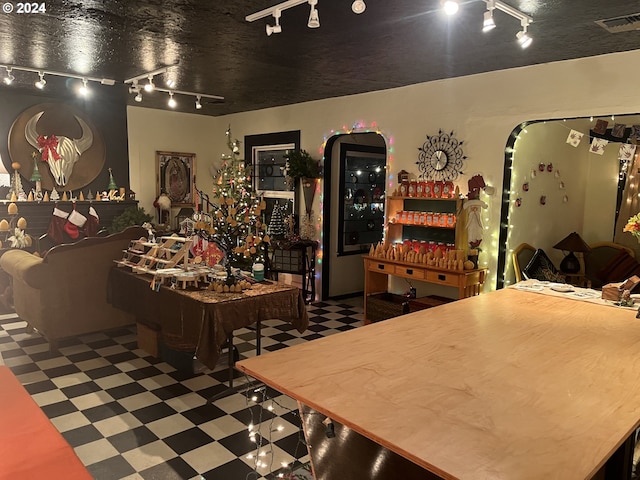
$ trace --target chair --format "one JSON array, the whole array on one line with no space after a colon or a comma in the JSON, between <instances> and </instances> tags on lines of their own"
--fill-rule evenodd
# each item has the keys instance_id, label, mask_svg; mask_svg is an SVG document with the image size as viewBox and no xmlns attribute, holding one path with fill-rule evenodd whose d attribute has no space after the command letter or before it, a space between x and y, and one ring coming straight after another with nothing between
<instances>
[{"instance_id":1,"label":"chair","mask_svg":"<svg viewBox=\"0 0 640 480\"><path fill-rule=\"evenodd\" d=\"M516 282L520 282L524 279L522 271L527 265L533 256L536 251L534 247L527 243L521 243L512 253L512 260L514 269L515 277Z\"/></svg>"},{"instance_id":2,"label":"chair","mask_svg":"<svg viewBox=\"0 0 640 480\"><path fill-rule=\"evenodd\" d=\"M622 251L626 251L630 257L635 258L635 254L632 249L623 245L607 241L593 243L588 246L592 249L584 254L585 275L587 279L591 281L593 286L597 288L602 286L603 280L599 277L598 273L602 271Z\"/></svg>"}]
</instances>

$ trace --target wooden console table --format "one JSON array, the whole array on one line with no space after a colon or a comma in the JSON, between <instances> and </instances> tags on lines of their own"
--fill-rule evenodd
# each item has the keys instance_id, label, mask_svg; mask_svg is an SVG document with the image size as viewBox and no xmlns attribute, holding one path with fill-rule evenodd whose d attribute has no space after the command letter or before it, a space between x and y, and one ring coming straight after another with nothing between
<instances>
[{"instance_id":1,"label":"wooden console table","mask_svg":"<svg viewBox=\"0 0 640 480\"><path fill-rule=\"evenodd\" d=\"M453 287L457 288L459 299L478 295L485 280L486 269L462 270L449 270L420 264L400 262L373 257L368 255L364 257L365 276L364 293L365 297L364 308L364 323L368 325L366 299L368 295L387 291L389 275L396 276L429 283Z\"/></svg>"}]
</instances>

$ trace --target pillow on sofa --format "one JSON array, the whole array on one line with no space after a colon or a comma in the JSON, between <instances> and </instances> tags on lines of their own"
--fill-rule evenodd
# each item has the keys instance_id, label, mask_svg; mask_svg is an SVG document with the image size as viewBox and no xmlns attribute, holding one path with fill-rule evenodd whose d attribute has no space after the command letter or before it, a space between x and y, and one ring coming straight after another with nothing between
<instances>
[{"instance_id":1,"label":"pillow on sofa","mask_svg":"<svg viewBox=\"0 0 640 480\"><path fill-rule=\"evenodd\" d=\"M621 282L633 275L637 275L640 276L640 264L624 250L620 250L620 252L611 259L610 262L596 273L597 277L602 280L603 284L617 282Z\"/></svg>"},{"instance_id":2,"label":"pillow on sofa","mask_svg":"<svg viewBox=\"0 0 640 480\"><path fill-rule=\"evenodd\" d=\"M544 250L538 248L527 265L523 270L523 274L528 278L542 281L563 282L565 281L565 277L558 271L544 251Z\"/></svg>"}]
</instances>

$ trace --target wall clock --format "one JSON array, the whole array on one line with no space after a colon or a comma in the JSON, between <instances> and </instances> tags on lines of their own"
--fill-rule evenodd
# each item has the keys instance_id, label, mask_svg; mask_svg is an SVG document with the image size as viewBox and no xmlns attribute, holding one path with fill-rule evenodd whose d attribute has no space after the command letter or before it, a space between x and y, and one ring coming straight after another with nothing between
<instances>
[{"instance_id":1,"label":"wall clock","mask_svg":"<svg viewBox=\"0 0 640 480\"><path fill-rule=\"evenodd\" d=\"M440 129L438 135L431 136L427 135L427 140L419 150L417 165L420 176L430 180L451 181L455 180L462 171L463 161L467 158L463 153L462 146L463 142L456 139L453 131L447 134Z\"/></svg>"}]
</instances>

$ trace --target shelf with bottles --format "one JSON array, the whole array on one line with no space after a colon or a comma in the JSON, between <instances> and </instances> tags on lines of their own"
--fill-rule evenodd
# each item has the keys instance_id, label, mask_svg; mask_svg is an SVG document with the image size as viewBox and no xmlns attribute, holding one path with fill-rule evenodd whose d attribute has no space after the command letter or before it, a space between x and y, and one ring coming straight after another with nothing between
<instances>
[{"instance_id":1,"label":"shelf with bottles","mask_svg":"<svg viewBox=\"0 0 640 480\"><path fill-rule=\"evenodd\" d=\"M447 243L459 244L459 220L462 210L463 200L459 198L433 198L401 196L396 195L387 197L387 221L386 225L387 233L386 238L393 242L399 242L409 239L415 239Z\"/></svg>"}]
</instances>

